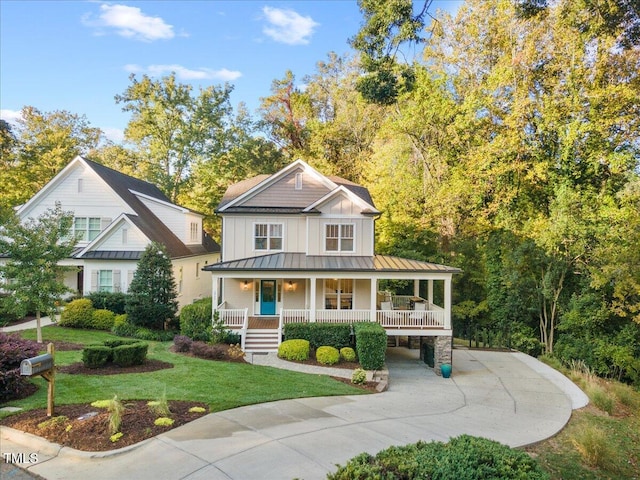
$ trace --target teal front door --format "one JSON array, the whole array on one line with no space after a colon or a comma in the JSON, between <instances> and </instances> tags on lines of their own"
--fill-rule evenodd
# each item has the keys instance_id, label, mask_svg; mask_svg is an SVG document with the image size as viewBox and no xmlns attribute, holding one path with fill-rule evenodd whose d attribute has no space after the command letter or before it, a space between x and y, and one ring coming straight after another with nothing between
<instances>
[{"instance_id":1,"label":"teal front door","mask_svg":"<svg viewBox=\"0 0 640 480\"><path fill-rule=\"evenodd\" d=\"M275 315L276 311L276 280L261 280L260 299L260 315Z\"/></svg>"}]
</instances>

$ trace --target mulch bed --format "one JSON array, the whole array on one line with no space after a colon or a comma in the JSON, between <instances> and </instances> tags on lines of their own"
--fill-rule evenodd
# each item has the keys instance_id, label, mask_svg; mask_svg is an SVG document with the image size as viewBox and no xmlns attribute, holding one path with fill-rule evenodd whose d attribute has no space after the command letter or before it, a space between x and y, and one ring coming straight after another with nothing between
<instances>
[{"instance_id":1,"label":"mulch bed","mask_svg":"<svg viewBox=\"0 0 640 480\"><path fill-rule=\"evenodd\" d=\"M113 364L108 364L98 368L88 368L81 362L74 363L66 366L58 367L56 372L70 374L97 375L109 375L150 372L174 367L174 365L170 363L152 359L147 359L143 364L127 367L123 367Z\"/></svg>"},{"instance_id":2,"label":"mulch bed","mask_svg":"<svg viewBox=\"0 0 640 480\"><path fill-rule=\"evenodd\" d=\"M125 408L119 431L124 435L115 442L111 442L109 429L109 414L107 410L93 407L89 404L65 405L55 407L54 414L59 420L46 425L40 425L52 418L46 416L46 409L33 410L10 416L0 421L0 424L45 438L50 441L84 451L106 451L125 447L155 436L192 421L208 413L208 407L205 403L181 401L169 401L170 417L175 422L170 426L155 426L154 421L159 417L150 410L145 400L122 401ZM205 413L189 413L190 407L204 407Z\"/></svg>"}]
</instances>

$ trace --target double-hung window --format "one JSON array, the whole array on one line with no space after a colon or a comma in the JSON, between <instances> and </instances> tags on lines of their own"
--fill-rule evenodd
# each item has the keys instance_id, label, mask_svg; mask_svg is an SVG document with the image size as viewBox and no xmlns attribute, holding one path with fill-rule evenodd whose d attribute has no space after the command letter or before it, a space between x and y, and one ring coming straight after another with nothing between
<instances>
[{"instance_id":1,"label":"double-hung window","mask_svg":"<svg viewBox=\"0 0 640 480\"><path fill-rule=\"evenodd\" d=\"M326 224L325 251L346 252L354 252L354 224Z\"/></svg>"},{"instance_id":2,"label":"double-hung window","mask_svg":"<svg viewBox=\"0 0 640 480\"><path fill-rule=\"evenodd\" d=\"M74 220L74 227L73 229L75 237L78 241L93 241L99 234L101 230L101 217L76 217Z\"/></svg>"},{"instance_id":3,"label":"double-hung window","mask_svg":"<svg viewBox=\"0 0 640 480\"><path fill-rule=\"evenodd\" d=\"M98 276L98 292L114 292L113 283L113 270L100 270Z\"/></svg>"},{"instance_id":4,"label":"double-hung window","mask_svg":"<svg viewBox=\"0 0 640 480\"><path fill-rule=\"evenodd\" d=\"M260 224L255 224L254 233L254 244L255 250L282 250L283 246L283 225L274 223L262 223Z\"/></svg>"}]
</instances>

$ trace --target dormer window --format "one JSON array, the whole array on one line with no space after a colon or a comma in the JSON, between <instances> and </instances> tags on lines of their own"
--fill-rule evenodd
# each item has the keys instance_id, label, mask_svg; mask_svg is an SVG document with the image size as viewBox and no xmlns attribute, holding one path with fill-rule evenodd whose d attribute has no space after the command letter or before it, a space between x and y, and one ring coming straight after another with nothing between
<instances>
[{"instance_id":1,"label":"dormer window","mask_svg":"<svg viewBox=\"0 0 640 480\"><path fill-rule=\"evenodd\" d=\"M196 242L199 240L198 236L199 230L199 226L197 222L191 222L190 225L190 241L192 242Z\"/></svg>"},{"instance_id":2,"label":"dormer window","mask_svg":"<svg viewBox=\"0 0 640 480\"><path fill-rule=\"evenodd\" d=\"M295 174L295 188L296 190L300 190L302 189L303 181L303 174L300 172Z\"/></svg>"}]
</instances>

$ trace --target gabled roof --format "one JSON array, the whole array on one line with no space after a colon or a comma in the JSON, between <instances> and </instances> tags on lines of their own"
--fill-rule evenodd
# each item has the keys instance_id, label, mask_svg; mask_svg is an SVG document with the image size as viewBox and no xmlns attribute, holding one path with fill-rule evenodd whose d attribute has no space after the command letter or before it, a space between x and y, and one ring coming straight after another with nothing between
<instances>
[{"instance_id":1,"label":"gabled roof","mask_svg":"<svg viewBox=\"0 0 640 480\"><path fill-rule=\"evenodd\" d=\"M168 197L156 186L148 182L129 176L83 157L77 156L42 189L24 205L20 208L19 212L28 208L38 200L50 186L61 180L77 163L81 163L91 170L127 205L131 208L136 215L126 214L126 218L138 228L151 241L156 241L165 245L171 258L183 257L203 253L220 252L220 246L203 232L204 244L189 247L182 242L144 203L140 198L145 198L186 211L191 211L172 203ZM82 258L96 258L99 252L91 250L91 245L74 252L74 257L81 253ZM191 212L200 216L197 212ZM117 220L123 216L119 216Z\"/></svg>"},{"instance_id":2,"label":"gabled roof","mask_svg":"<svg viewBox=\"0 0 640 480\"><path fill-rule=\"evenodd\" d=\"M397 273L401 272L410 273L462 273L460 269L444 265L386 255L362 256L322 256L307 255L303 253L292 253L282 252L280 253L259 256L211 264L203 268L207 271L242 272L278 271L295 272L360 272Z\"/></svg>"},{"instance_id":3,"label":"gabled roof","mask_svg":"<svg viewBox=\"0 0 640 480\"><path fill-rule=\"evenodd\" d=\"M309 174L328 190L322 198L330 198L333 192L342 190L357 197L358 201L363 207L363 213L380 213L375 207L369 191L364 187L337 176L325 176L303 161L299 159L272 175L259 175L232 185L228 188L216 210L217 213L304 213L318 213L314 207L321 198L316 198L311 204L294 206L287 202L287 198L283 198L283 205L271 205L266 207L242 205L250 198L266 190L277 182L293 172L300 169Z\"/></svg>"}]
</instances>

